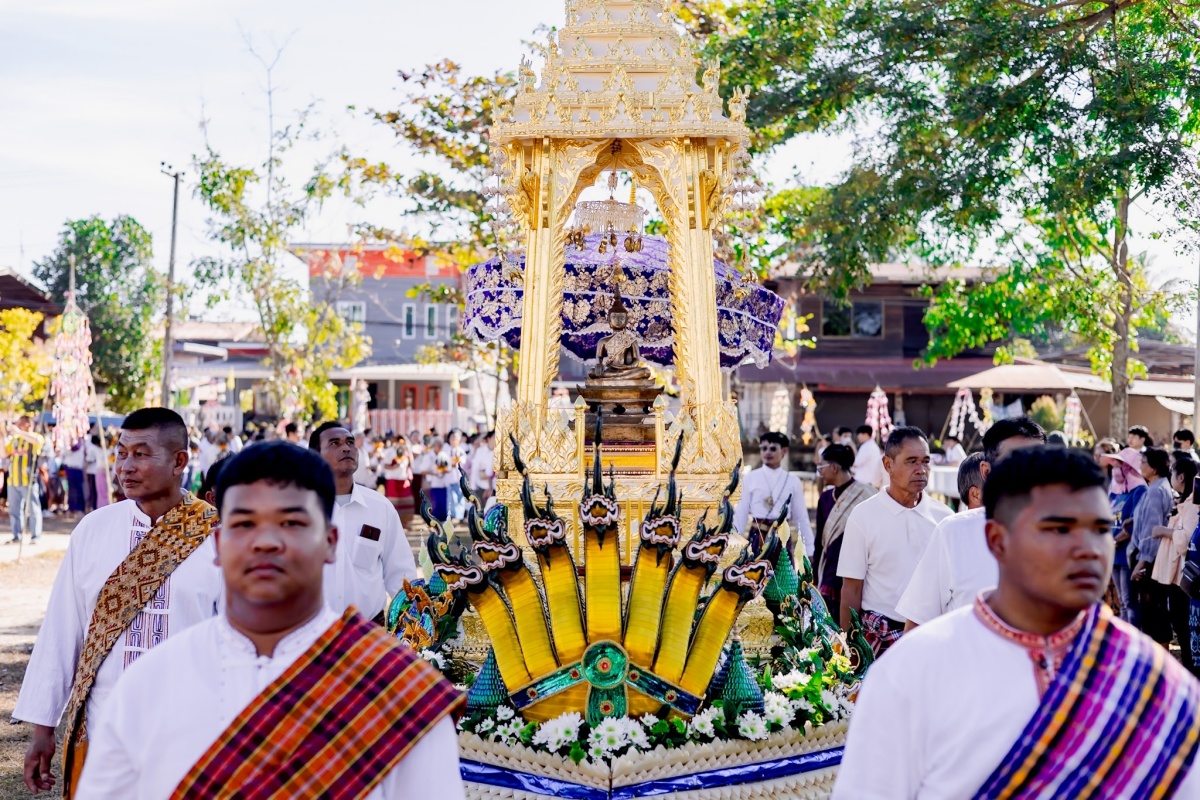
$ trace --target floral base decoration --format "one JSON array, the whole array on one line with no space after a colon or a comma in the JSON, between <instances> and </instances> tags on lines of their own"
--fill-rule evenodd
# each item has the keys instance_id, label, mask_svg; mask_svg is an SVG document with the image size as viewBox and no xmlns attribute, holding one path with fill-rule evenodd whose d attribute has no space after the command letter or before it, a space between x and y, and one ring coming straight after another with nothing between
<instances>
[{"instance_id":1,"label":"floral base decoration","mask_svg":"<svg viewBox=\"0 0 1200 800\"><path fill-rule=\"evenodd\" d=\"M606 718L592 726L576 711L541 723L525 721L510 705L466 714L459 722L462 771L469 798L521 798L562 797L592 800L662 796L697 798L824 798L831 792L857 687L848 657L837 654L826 660L817 648L791 652L789 661L798 667L773 677L769 668L760 673L759 682L767 684L761 712L745 711L733 716L719 699L691 718L655 716Z\"/></svg>"}]
</instances>

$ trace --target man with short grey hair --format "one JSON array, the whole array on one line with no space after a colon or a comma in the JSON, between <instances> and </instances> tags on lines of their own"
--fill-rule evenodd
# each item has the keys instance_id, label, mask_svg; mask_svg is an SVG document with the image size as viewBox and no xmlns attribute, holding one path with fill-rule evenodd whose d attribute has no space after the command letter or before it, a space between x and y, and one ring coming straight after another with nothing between
<instances>
[{"instance_id":1,"label":"man with short grey hair","mask_svg":"<svg viewBox=\"0 0 1200 800\"><path fill-rule=\"evenodd\" d=\"M846 524L837 573L843 580L840 621L843 628L849 630L853 623L852 611L861 614L866 637L876 654L880 655L901 636L905 621L896 606L937 524L952 514L952 510L926 493L931 467L930 447L924 432L914 427L900 427L892 431L885 444L882 463L890 481L887 488L859 504L852 512Z\"/></svg>"}]
</instances>

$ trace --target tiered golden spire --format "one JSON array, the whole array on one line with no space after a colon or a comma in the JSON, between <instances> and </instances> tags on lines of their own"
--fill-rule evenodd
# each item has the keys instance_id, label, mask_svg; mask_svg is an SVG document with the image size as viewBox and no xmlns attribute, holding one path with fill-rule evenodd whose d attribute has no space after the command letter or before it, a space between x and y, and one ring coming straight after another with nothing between
<instances>
[{"instance_id":1,"label":"tiered golden spire","mask_svg":"<svg viewBox=\"0 0 1200 800\"><path fill-rule=\"evenodd\" d=\"M492 127L491 138L495 142L539 136L629 137L634 136L717 136L738 141L746 140L744 92L736 90L726 117L718 91L720 72L717 62L706 63L700 85L695 80L697 63L690 40L678 34L667 19L661 0L566 0L566 26L556 35L552 32L544 49L545 63L539 84L530 61L522 61L516 102L501 110L499 122Z\"/></svg>"}]
</instances>

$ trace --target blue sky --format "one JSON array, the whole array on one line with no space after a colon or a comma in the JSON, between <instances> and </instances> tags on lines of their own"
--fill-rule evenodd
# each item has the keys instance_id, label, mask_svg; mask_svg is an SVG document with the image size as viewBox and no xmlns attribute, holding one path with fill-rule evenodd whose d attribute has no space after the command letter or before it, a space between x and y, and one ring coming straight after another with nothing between
<instances>
[{"instance_id":1,"label":"blue sky","mask_svg":"<svg viewBox=\"0 0 1200 800\"><path fill-rule=\"evenodd\" d=\"M393 108L399 101L397 71L445 58L457 59L470 73L515 68L537 24L562 25L563 0L413 0L330 2L326 0L0 0L0 229L0 263L28 272L31 262L51 252L64 219L95 215L132 214L154 234L156 261L165 270L170 230L171 181L159 172L163 160L189 171L191 158L205 146L200 118L208 118L210 142L227 157L256 164L265 154L266 124L261 67L247 51L247 38L265 55L287 42L277 73L277 108L287 111L319 100L322 122L356 150L401 165L412 162L384 129L365 120L366 107ZM798 167L809 179L830 179L843 162L848 148L836 140L814 138L794 142L769 161L763 178L784 185ZM181 202L178 264L214 250L204 237L204 211L188 189ZM1176 254L1171 242L1143 243L1162 272L1195 280L1194 259ZM355 211L334 207L321 216L302 237L310 241L342 239ZM1135 216L1149 228L1146 208Z\"/></svg>"}]
</instances>

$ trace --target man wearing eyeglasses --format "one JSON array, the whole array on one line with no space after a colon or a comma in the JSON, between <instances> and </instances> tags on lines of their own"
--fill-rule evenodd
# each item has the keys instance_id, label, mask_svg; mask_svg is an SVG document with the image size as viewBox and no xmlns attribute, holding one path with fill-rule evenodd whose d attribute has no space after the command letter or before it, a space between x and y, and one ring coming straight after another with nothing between
<instances>
[{"instance_id":1,"label":"man wearing eyeglasses","mask_svg":"<svg viewBox=\"0 0 1200 800\"><path fill-rule=\"evenodd\" d=\"M769 431L760 438L761 466L747 474L743 483L742 495L735 511L734 522L735 529L754 544L760 542L782 510L786 501L791 498L788 521L793 534L798 531L803 541L804 554L811 558L814 552L814 538L805 503L803 489L799 479L788 472L790 441L785 434ZM788 550L794 554L795 535L788 542Z\"/></svg>"}]
</instances>

